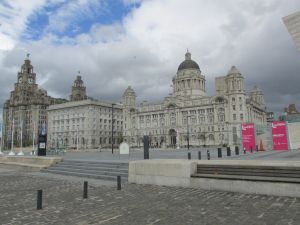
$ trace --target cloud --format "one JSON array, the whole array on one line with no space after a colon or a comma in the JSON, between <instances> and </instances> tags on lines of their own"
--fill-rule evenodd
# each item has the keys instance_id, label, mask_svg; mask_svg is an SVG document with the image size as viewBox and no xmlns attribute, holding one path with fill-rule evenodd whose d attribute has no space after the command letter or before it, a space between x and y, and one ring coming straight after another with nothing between
<instances>
[{"instance_id":1,"label":"cloud","mask_svg":"<svg viewBox=\"0 0 300 225\"><path fill-rule=\"evenodd\" d=\"M8 50L13 48L17 41L19 37L20 33L22 33L26 27L26 23L28 18L34 11L38 10L41 6L45 4L46 0L38 0L22 1L24 0L6 1L4 0L0 6L0 24L1 22L0 31L0 50Z\"/></svg>"},{"instance_id":2,"label":"cloud","mask_svg":"<svg viewBox=\"0 0 300 225\"><path fill-rule=\"evenodd\" d=\"M243 73L248 92L255 83L264 91L269 110L279 111L293 101L300 107L299 94L297 83L299 83L299 53L294 46L281 18L300 8L300 2L293 0L284 1L260 0L249 1L243 0L209 1L191 0L187 1L175 0L154 0L136 1L123 0L124 4L132 6L131 10L122 20L107 24L103 24L99 21L94 21L89 30L74 36L64 35L64 30L68 29L86 15L93 15L89 10L93 11L99 7L104 10L102 1L47 2L37 7L32 7L20 21L22 28L13 35L8 35L13 41L12 48L0 51L0 82L5 86L0 92L1 102L8 98L19 69L27 52L31 52L31 60L37 75L40 86L47 90L49 94L59 97L68 98L74 80L79 69L87 88L88 95L103 100L120 101L124 90L129 84L135 89L139 101L146 100L157 102L162 100L171 90L172 77L176 74L178 65L184 60L184 55L187 48L191 51L192 57L199 65L207 80L206 84L210 95L214 94L214 80L216 76L225 75L232 65L236 65ZM44 8L48 4L64 5L49 16L49 25L40 40L32 40L22 41L16 38L25 29L26 19L30 14L38 9Z\"/></svg>"},{"instance_id":3,"label":"cloud","mask_svg":"<svg viewBox=\"0 0 300 225\"><path fill-rule=\"evenodd\" d=\"M101 0L76 0L74 1L67 1L53 13L49 13L49 23L46 29L46 33L52 32L59 33L64 33L66 30L71 28L74 32L78 31L79 27L76 25L82 20L88 18L92 18L99 14L103 13L107 10L105 5L105 1Z\"/></svg>"}]
</instances>

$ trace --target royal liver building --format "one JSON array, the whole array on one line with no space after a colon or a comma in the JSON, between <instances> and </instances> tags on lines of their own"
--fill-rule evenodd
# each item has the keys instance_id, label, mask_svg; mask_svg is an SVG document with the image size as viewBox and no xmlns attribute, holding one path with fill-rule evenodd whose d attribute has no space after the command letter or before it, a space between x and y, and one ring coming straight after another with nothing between
<instances>
[{"instance_id":1,"label":"royal liver building","mask_svg":"<svg viewBox=\"0 0 300 225\"><path fill-rule=\"evenodd\" d=\"M215 96L207 96L205 76L202 73L197 63L191 59L191 53L187 52L185 55L185 59L179 66L177 72L172 81L173 85L173 93L165 98L164 101L158 104L144 104L137 105L135 92L130 86L126 89L123 95L123 135L125 140L132 146L141 146L143 135L150 135L151 147L186 147L188 143L192 146L226 146L241 145L241 124L249 122L259 125L266 124L266 108L262 91L255 86L248 96L244 87L244 78L240 71L233 65L225 76L215 78Z\"/></svg>"}]
</instances>

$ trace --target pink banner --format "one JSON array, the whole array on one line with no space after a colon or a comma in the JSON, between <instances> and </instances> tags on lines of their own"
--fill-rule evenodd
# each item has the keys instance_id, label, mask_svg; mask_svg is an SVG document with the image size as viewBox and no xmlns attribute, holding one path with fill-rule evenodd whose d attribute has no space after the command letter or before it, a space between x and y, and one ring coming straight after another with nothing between
<instances>
[{"instance_id":1,"label":"pink banner","mask_svg":"<svg viewBox=\"0 0 300 225\"><path fill-rule=\"evenodd\" d=\"M255 151L256 147L255 134L254 124L250 123L246 123L248 124L242 124L242 140L243 148L248 151L250 151L252 146L253 151Z\"/></svg>"},{"instance_id":2,"label":"pink banner","mask_svg":"<svg viewBox=\"0 0 300 225\"><path fill-rule=\"evenodd\" d=\"M272 122L272 135L273 149L276 150L288 150L288 143L286 129L286 123L282 121L276 121Z\"/></svg>"}]
</instances>

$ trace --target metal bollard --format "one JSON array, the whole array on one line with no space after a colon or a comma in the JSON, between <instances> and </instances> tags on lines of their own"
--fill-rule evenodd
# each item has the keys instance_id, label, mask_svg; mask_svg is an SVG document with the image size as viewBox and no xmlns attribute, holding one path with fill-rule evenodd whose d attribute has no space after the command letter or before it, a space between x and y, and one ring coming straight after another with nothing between
<instances>
[{"instance_id":1,"label":"metal bollard","mask_svg":"<svg viewBox=\"0 0 300 225\"><path fill-rule=\"evenodd\" d=\"M38 190L37 193L37 210L43 209L42 208L42 190Z\"/></svg>"},{"instance_id":2,"label":"metal bollard","mask_svg":"<svg viewBox=\"0 0 300 225\"><path fill-rule=\"evenodd\" d=\"M198 160L201 160L201 151L198 151Z\"/></svg>"},{"instance_id":3,"label":"metal bollard","mask_svg":"<svg viewBox=\"0 0 300 225\"><path fill-rule=\"evenodd\" d=\"M188 152L188 160L191 160L191 152Z\"/></svg>"},{"instance_id":4,"label":"metal bollard","mask_svg":"<svg viewBox=\"0 0 300 225\"><path fill-rule=\"evenodd\" d=\"M253 152L253 148L252 145L250 149L251 153Z\"/></svg>"},{"instance_id":5,"label":"metal bollard","mask_svg":"<svg viewBox=\"0 0 300 225\"><path fill-rule=\"evenodd\" d=\"M207 150L207 160L210 160L210 152L211 151Z\"/></svg>"},{"instance_id":6,"label":"metal bollard","mask_svg":"<svg viewBox=\"0 0 300 225\"><path fill-rule=\"evenodd\" d=\"M258 145L256 145L256 152L258 152Z\"/></svg>"},{"instance_id":7,"label":"metal bollard","mask_svg":"<svg viewBox=\"0 0 300 225\"><path fill-rule=\"evenodd\" d=\"M235 154L238 155L239 155L239 147L237 146L235 146Z\"/></svg>"},{"instance_id":8,"label":"metal bollard","mask_svg":"<svg viewBox=\"0 0 300 225\"><path fill-rule=\"evenodd\" d=\"M117 177L117 190L121 190L121 177L119 174Z\"/></svg>"},{"instance_id":9,"label":"metal bollard","mask_svg":"<svg viewBox=\"0 0 300 225\"><path fill-rule=\"evenodd\" d=\"M88 182L86 181L84 181L83 197L84 199L87 198L88 198Z\"/></svg>"},{"instance_id":10,"label":"metal bollard","mask_svg":"<svg viewBox=\"0 0 300 225\"><path fill-rule=\"evenodd\" d=\"M227 147L227 156L231 156L231 152L230 147Z\"/></svg>"},{"instance_id":11,"label":"metal bollard","mask_svg":"<svg viewBox=\"0 0 300 225\"><path fill-rule=\"evenodd\" d=\"M218 148L218 158L222 158L222 149L220 148Z\"/></svg>"}]
</instances>

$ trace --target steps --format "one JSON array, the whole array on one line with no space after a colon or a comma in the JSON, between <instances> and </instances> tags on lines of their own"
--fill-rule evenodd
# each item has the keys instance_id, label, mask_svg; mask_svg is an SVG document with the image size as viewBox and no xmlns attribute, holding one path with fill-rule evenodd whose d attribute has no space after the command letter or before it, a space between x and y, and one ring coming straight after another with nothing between
<instances>
[{"instance_id":1,"label":"steps","mask_svg":"<svg viewBox=\"0 0 300 225\"><path fill-rule=\"evenodd\" d=\"M274 166L261 166L229 165L201 165L197 164L197 173L191 176L194 177L205 178L222 179L237 180L260 181L277 182L300 183L300 167L293 168L286 166L280 166L282 167Z\"/></svg>"},{"instance_id":2,"label":"steps","mask_svg":"<svg viewBox=\"0 0 300 225\"><path fill-rule=\"evenodd\" d=\"M128 182L128 163L116 162L91 161L66 160L61 162L45 169L41 170L41 172L59 174L64 175L84 177L88 178L115 181L120 174L122 181Z\"/></svg>"}]
</instances>

